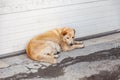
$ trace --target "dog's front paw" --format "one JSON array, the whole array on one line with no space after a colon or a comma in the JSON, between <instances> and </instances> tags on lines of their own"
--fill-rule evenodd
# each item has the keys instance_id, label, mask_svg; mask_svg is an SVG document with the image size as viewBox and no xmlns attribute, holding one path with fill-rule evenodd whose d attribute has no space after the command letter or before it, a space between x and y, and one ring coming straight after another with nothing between
<instances>
[{"instance_id":1,"label":"dog's front paw","mask_svg":"<svg viewBox=\"0 0 120 80\"><path fill-rule=\"evenodd\" d=\"M79 41L79 44L83 44L84 42L83 41Z\"/></svg>"},{"instance_id":2,"label":"dog's front paw","mask_svg":"<svg viewBox=\"0 0 120 80\"><path fill-rule=\"evenodd\" d=\"M84 48L86 46L83 44L79 45L78 44L78 48Z\"/></svg>"},{"instance_id":3,"label":"dog's front paw","mask_svg":"<svg viewBox=\"0 0 120 80\"><path fill-rule=\"evenodd\" d=\"M55 58L59 58L59 55L54 55Z\"/></svg>"}]
</instances>

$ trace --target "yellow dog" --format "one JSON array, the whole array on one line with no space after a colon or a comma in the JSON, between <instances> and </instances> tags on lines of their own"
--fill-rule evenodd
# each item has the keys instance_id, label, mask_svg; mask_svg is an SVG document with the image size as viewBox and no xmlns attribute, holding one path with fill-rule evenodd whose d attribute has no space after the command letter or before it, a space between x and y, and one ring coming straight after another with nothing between
<instances>
[{"instance_id":1,"label":"yellow dog","mask_svg":"<svg viewBox=\"0 0 120 80\"><path fill-rule=\"evenodd\" d=\"M83 48L84 46L81 41L74 41L75 34L75 30L71 28L67 27L62 27L64 28L57 28L44 33L34 37L30 40L26 48L27 55L32 59L34 60L46 62L52 63L56 63L56 59L57 55L56 55L57 53L62 51L66 51L78 48Z\"/></svg>"}]
</instances>

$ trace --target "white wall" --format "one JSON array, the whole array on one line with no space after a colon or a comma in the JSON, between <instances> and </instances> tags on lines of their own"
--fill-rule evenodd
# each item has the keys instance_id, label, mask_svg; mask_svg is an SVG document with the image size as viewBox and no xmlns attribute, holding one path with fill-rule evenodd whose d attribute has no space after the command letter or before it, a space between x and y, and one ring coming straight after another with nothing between
<instances>
[{"instance_id":1,"label":"white wall","mask_svg":"<svg viewBox=\"0 0 120 80\"><path fill-rule=\"evenodd\" d=\"M118 29L120 29L120 0L0 0L0 54L4 54L13 52L25 49L26 44L30 38L37 34L41 33L47 30L57 27L65 26L69 26L75 28L77 31L77 36L75 37L81 37L85 36L99 33L113 30Z\"/></svg>"}]
</instances>

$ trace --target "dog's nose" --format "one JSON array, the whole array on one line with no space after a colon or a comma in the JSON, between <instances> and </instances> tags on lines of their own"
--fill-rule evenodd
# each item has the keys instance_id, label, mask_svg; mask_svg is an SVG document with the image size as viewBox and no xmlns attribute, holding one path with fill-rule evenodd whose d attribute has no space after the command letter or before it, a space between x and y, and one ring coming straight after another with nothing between
<instances>
[{"instance_id":1,"label":"dog's nose","mask_svg":"<svg viewBox=\"0 0 120 80\"><path fill-rule=\"evenodd\" d=\"M60 54L60 52L55 53L58 54Z\"/></svg>"},{"instance_id":2,"label":"dog's nose","mask_svg":"<svg viewBox=\"0 0 120 80\"><path fill-rule=\"evenodd\" d=\"M70 46L74 45L72 44L71 42Z\"/></svg>"}]
</instances>

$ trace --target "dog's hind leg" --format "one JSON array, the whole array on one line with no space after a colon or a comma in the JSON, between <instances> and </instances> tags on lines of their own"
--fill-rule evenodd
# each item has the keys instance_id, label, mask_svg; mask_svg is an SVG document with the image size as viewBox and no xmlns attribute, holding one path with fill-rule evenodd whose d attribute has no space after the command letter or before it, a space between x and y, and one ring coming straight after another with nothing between
<instances>
[{"instance_id":1,"label":"dog's hind leg","mask_svg":"<svg viewBox=\"0 0 120 80\"><path fill-rule=\"evenodd\" d=\"M53 64L55 64L57 62L55 58L53 57L55 56L47 55L38 55L37 58L38 61L47 62Z\"/></svg>"}]
</instances>

